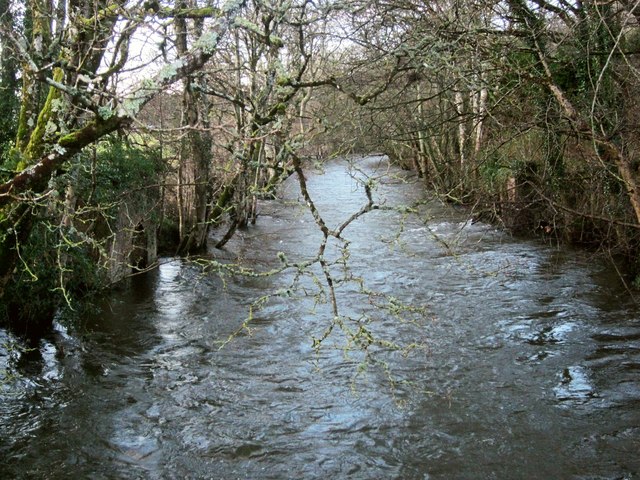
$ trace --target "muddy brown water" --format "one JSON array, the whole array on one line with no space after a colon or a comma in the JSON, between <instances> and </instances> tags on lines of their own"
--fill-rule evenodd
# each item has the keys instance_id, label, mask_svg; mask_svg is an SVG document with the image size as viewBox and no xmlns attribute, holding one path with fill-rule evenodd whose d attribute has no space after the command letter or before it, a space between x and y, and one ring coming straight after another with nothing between
<instances>
[{"instance_id":1,"label":"muddy brown water","mask_svg":"<svg viewBox=\"0 0 640 480\"><path fill-rule=\"evenodd\" d=\"M336 278L359 277L372 294L362 294L356 280L337 282L338 302L348 328L363 326L376 338L402 345L417 344L410 353L372 346L368 365L358 347L345 348L345 337L337 326L317 353L311 346L333 320L313 278L303 275L296 289L289 289L294 273L265 278L209 275L179 259L164 259L159 269L135 280L130 289L105 297L100 313L87 314L80 324L66 325L63 318L33 351L22 352L12 334L0 330L0 478L304 479L628 479L640 477L640 311L608 264L588 253L515 239L489 225L468 222L463 213L428 200L412 215L390 210L372 211L348 226L343 236L350 240L347 274L339 262L331 267ZM292 262L314 257L321 236L302 204L297 184L289 179L281 200L261 203L258 224L239 233L219 256L262 271L279 265L278 251ZM328 224L337 226L366 202L362 186L355 178L376 178L375 200L389 208L410 205L423 198L423 189L406 174L390 167L379 156L327 163L323 174L309 172L309 188ZM275 291L280 293L255 312L251 326L220 347L247 317L250 302ZM407 321L394 317L401 305L427 308L425 316L405 311ZM332 261L344 254L333 243L326 256ZM316 265L309 270L322 278Z\"/></svg>"}]
</instances>

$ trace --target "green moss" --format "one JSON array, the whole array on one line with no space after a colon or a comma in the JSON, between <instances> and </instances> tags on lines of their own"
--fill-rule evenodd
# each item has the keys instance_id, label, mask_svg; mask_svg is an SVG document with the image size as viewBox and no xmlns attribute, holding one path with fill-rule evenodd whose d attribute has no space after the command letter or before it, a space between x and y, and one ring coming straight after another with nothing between
<instances>
[{"instance_id":1,"label":"green moss","mask_svg":"<svg viewBox=\"0 0 640 480\"><path fill-rule=\"evenodd\" d=\"M220 9L213 7L201 7L197 8L179 8L177 9L165 8L161 10L160 15L164 17L171 17L194 18L209 18L216 17L220 16Z\"/></svg>"},{"instance_id":2,"label":"green moss","mask_svg":"<svg viewBox=\"0 0 640 480\"><path fill-rule=\"evenodd\" d=\"M269 38L269 43L273 46L278 48L282 48L284 45L284 41L278 36L274 35L270 35Z\"/></svg>"},{"instance_id":3,"label":"green moss","mask_svg":"<svg viewBox=\"0 0 640 480\"><path fill-rule=\"evenodd\" d=\"M119 4L115 3L105 7L97 12L93 17L84 18L80 17L76 18L76 24L79 28L90 29L94 28L102 22L107 19L116 19L121 8Z\"/></svg>"},{"instance_id":4,"label":"green moss","mask_svg":"<svg viewBox=\"0 0 640 480\"><path fill-rule=\"evenodd\" d=\"M277 78L276 83L278 86L282 87L287 86L291 86L292 84L292 80L289 76L285 75L282 75Z\"/></svg>"},{"instance_id":5,"label":"green moss","mask_svg":"<svg viewBox=\"0 0 640 480\"><path fill-rule=\"evenodd\" d=\"M24 151L23 159L17 164L17 171L20 171L29 166L34 160L39 158L43 154L45 146L45 137L59 129L54 120L54 105L60 105L57 101L61 96L61 92L56 88L50 87L48 95L44 105L41 110L34 130ZM57 82L62 82L64 75L62 68L55 68L53 74L53 80Z\"/></svg>"},{"instance_id":6,"label":"green moss","mask_svg":"<svg viewBox=\"0 0 640 480\"><path fill-rule=\"evenodd\" d=\"M33 120L34 112L32 111L35 100L33 93L35 86L35 80L31 74L26 70L23 74L21 94L21 102L18 120L16 139L16 148L21 151L22 151L28 142L30 133L33 127Z\"/></svg>"},{"instance_id":7,"label":"green moss","mask_svg":"<svg viewBox=\"0 0 640 480\"><path fill-rule=\"evenodd\" d=\"M115 130L122 123L122 119L113 115L107 120L98 119L90 123L81 129L62 135L58 140L57 144L62 148L69 148L80 149L99 139L105 135Z\"/></svg>"}]
</instances>

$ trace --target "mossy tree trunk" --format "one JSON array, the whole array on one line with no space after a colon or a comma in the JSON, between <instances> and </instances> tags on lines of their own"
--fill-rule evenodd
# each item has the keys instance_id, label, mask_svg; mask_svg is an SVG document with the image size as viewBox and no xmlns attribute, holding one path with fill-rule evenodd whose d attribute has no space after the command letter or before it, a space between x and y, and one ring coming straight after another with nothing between
<instances>
[{"instance_id":1,"label":"mossy tree trunk","mask_svg":"<svg viewBox=\"0 0 640 480\"><path fill-rule=\"evenodd\" d=\"M38 73L33 67L47 64L52 52L46 51L51 44L51 25L52 17L51 6L48 2L40 0L29 0L26 5L26 33L29 37L30 42L29 49L29 58L22 58L22 88L20 100L20 110L15 147L17 151L22 153L28 145L31 135L36 127L39 114L46 86L38 78Z\"/></svg>"}]
</instances>

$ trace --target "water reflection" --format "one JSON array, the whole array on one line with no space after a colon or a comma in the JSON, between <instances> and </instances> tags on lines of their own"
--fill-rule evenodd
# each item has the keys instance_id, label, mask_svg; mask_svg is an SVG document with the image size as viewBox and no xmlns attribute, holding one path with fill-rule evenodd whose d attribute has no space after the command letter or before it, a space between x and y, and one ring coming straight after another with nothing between
<instances>
[{"instance_id":1,"label":"water reflection","mask_svg":"<svg viewBox=\"0 0 640 480\"><path fill-rule=\"evenodd\" d=\"M582 366L571 366L564 369L560 375L560 383L554 389L557 399L564 403L568 403L581 404L596 396L593 386L589 378L589 371Z\"/></svg>"}]
</instances>

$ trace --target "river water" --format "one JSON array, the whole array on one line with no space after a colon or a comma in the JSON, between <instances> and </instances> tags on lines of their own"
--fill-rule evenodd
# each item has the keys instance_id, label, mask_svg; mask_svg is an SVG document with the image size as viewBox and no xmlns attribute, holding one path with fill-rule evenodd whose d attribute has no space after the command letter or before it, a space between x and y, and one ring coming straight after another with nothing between
<instances>
[{"instance_id":1,"label":"river water","mask_svg":"<svg viewBox=\"0 0 640 480\"><path fill-rule=\"evenodd\" d=\"M25 352L8 332L0 331L0 478L303 479L628 479L640 477L640 310L607 264L587 253L512 238L491 226L467 221L463 213L426 199L410 214L402 208L423 200L423 189L404 173L389 167L381 157L327 163L322 174L308 173L309 189L329 227L337 226L367 202L361 180L368 178L375 184L374 199L384 208L367 213L344 230L348 252L336 240L326 249L342 319L316 350L313 346L333 322L322 270L314 264L296 279L295 269L273 277L219 276L177 259L164 259L158 270L136 278L130 289L112 294L78 324L65 326L64 320L33 349ZM283 187L283 200L262 202L257 225L240 232L217 258L263 272L281 265L282 252L291 264L315 257L322 236L302 202L297 184L292 177ZM263 296L262 308L249 306Z\"/></svg>"}]
</instances>

